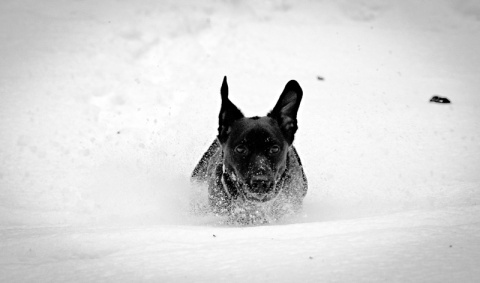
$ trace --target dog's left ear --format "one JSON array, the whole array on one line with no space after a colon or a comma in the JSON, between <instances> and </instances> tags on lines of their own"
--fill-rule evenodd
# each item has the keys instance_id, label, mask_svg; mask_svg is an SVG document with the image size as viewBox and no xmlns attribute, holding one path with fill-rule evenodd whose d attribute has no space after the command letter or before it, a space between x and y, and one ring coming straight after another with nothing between
<instances>
[{"instance_id":1,"label":"dog's left ear","mask_svg":"<svg viewBox=\"0 0 480 283\"><path fill-rule=\"evenodd\" d=\"M225 75L221 88L221 94L222 102L221 109L219 114L219 118L218 139L222 144L226 142L228 138L230 131L230 127L234 121L244 117L241 111L229 100L228 95L228 89L227 78Z\"/></svg>"},{"instance_id":2,"label":"dog's left ear","mask_svg":"<svg viewBox=\"0 0 480 283\"><path fill-rule=\"evenodd\" d=\"M277 121L283 134L287 141L290 146L293 142L295 133L298 129L297 122L297 114L303 94L303 92L300 86L297 81L291 79L287 84L274 108L268 115Z\"/></svg>"}]
</instances>

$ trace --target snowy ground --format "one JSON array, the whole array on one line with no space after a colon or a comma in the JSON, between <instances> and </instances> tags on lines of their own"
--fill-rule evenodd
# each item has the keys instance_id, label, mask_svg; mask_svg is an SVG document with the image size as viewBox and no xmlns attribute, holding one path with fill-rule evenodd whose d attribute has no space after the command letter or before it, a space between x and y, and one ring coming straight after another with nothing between
<instances>
[{"instance_id":1,"label":"snowy ground","mask_svg":"<svg viewBox=\"0 0 480 283\"><path fill-rule=\"evenodd\" d=\"M277 1L114 1L5 1L0 2L0 282L171 281L327 281L472 282L480 280L480 138L480 2L472 0L410 1ZM287 80L297 79L305 92L299 115L299 129L295 143L304 164L310 187L302 213L271 225L251 227L224 226L213 218L188 216L189 174L216 134L222 76L228 75L232 101L248 115L260 115L271 110ZM432 95L446 96L453 102L450 106L428 103Z\"/></svg>"}]
</instances>

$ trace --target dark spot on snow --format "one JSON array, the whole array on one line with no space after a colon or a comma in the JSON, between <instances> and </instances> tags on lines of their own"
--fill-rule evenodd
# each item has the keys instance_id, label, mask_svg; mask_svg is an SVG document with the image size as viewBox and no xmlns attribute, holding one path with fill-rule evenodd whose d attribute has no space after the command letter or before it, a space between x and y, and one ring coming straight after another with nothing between
<instances>
[{"instance_id":1,"label":"dark spot on snow","mask_svg":"<svg viewBox=\"0 0 480 283\"><path fill-rule=\"evenodd\" d=\"M325 77L320 76L317 76L317 80L322 81L326 80L323 78Z\"/></svg>"},{"instance_id":2,"label":"dark spot on snow","mask_svg":"<svg viewBox=\"0 0 480 283\"><path fill-rule=\"evenodd\" d=\"M445 97L435 96L433 96L430 100L430 102L443 103L451 103L449 99Z\"/></svg>"},{"instance_id":3,"label":"dark spot on snow","mask_svg":"<svg viewBox=\"0 0 480 283\"><path fill-rule=\"evenodd\" d=\"M117 131L117 134L120 134L120 131Z\"/></svg>"},{"instance_id":4,"label":"dark spot on snow","mask_svg":"<svg viewBox=\"0 0 480 283\"><path fill-rule=\"evenodd\" d=\"M451 248L452 248L452 245L448 246Z\"/></svg>"},{"instance_id":5,"label":"dark spot on snow","mask_svg":"<svg viewBox=\"0 0 480 283\"><path fill-rule=\"evenodd\" d=\"M213 233L213 237L216 237L215 233L214 235Z\"/></svg>"},{"instance_id":6,"label":"dark spot on snow","mask_svg":"<svg viewBox=\"0 0 480 283\"><path fill-rule=\"evenodd\" d=\"M312 255L311 257L310 255L309 259L313 259Z\"/></svg>"}]
</instances>

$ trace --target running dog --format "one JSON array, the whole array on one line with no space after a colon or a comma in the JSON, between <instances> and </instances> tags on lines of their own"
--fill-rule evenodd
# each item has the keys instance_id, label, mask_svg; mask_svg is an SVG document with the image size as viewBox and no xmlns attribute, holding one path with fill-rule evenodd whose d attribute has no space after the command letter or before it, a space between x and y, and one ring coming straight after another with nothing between
<instances>
[{"instance_id":1,"label":"running dog","mask_svg":"<svg viewBox=\"0 0 480 283\"><path fill-rule=\"evenodd\" d=\"M225 76L221 88L222 103L219 118L218 135L193 171L191 177L192 183L208 188L208 201L207 210L217 215L231 215L249 223L258 221L269 222L300 209L308 188L307 181L299 156L293 145L294 136L298 128L296 119L303 93L299 84L293 80L288 82L273 110L266 116L244 117L243 113L228 99L228 90L227 79Z\"/></svg>"}]
</instances>

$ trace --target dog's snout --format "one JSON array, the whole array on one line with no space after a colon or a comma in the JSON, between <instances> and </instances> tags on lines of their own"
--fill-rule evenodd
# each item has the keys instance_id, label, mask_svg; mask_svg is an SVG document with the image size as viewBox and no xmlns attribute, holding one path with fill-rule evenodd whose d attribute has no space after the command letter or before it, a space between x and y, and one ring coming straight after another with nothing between
<instances>
[{"instance_id":1,"label":"dog's snout","mask_svg":"<svg viewBox=\"0 0 480 283\"><path fill-rule=\"evenodd\" d=\"M252 176L250 187L251 185L252 192L257 193L265 193L269 192L272 187L272 181L266 176L262 175Z\"/></svg>"}]
</instances>

